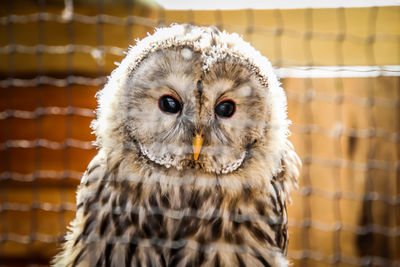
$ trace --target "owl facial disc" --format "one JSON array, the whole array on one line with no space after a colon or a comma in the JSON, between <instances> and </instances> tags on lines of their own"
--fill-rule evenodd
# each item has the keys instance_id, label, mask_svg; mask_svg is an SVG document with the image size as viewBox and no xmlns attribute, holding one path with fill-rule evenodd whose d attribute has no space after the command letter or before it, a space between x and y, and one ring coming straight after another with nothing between
<instances>
[{"instance_id":1,"label":"owl facial disc","mask_svg":"<svg viewBox=\"0 0 400 267\"><path fill-rule=\"evenodd\" d=\"M120 149L138 154L153 163L178 170L197 169L209 173L231 173L245 166L244 162L251 162L255 157L280 164L275 155L280 155L287 137L289 122L286 118L286 98L268 60L237 35L219 31L213 28L176 25L171 27L157 30L155 34L144 39L129 51L127 56L113 73L105 87L99 95L98 119L92 124L97 136L97 144L109 151Z\"/></svg>"}]
</instances>

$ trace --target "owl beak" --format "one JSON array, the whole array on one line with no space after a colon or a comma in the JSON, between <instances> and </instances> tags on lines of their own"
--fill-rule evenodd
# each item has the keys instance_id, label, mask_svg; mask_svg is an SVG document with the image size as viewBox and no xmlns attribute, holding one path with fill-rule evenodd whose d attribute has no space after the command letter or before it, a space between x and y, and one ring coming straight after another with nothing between
<instances>
[{"instance_id":1,"label":"owl beak","mask_svg":"<svg viewBox=\"0 0 400 267\"><path fill-rule=\"evenodd\" d=\"M202 146L203 142L202 131L198 132L196 132L195 136L193 138L192 142L193 148L193 152L194 160L197 160L199 156Z\"/></svg>"}]
</instances>

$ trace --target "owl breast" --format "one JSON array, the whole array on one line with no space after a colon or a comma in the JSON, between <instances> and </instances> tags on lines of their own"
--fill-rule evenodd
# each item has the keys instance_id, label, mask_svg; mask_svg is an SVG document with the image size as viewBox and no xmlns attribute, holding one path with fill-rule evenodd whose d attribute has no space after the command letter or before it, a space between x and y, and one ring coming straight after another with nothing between
<instances>
[{"instance_id":1,"label":"owl breast","mask_svg":"<svg viewBox=\"0 0 400 267\"><path fill-rule=\"evenodd\" d=\"M245 263L249 266L284 266L287 241L286 211L285 202L280 192L282 185L277 178L271 185L256 188L240 186L216 175L199 175L195 172L176 172L166 173L162 169L142 170L136 176L126 171L126 166L134 166L126 159L117 163L113 170L107 171L104 164L95 164L87 173L86 183L82 184L79 192L97 192L92 195L80 195L82 203L78 203L78 213L85 218L81 232L74 242L74 246L79 253L74 258L74 264L84 263L89 265L130 266L193 266L241 266Z\"/></svg>"}]
</instances>

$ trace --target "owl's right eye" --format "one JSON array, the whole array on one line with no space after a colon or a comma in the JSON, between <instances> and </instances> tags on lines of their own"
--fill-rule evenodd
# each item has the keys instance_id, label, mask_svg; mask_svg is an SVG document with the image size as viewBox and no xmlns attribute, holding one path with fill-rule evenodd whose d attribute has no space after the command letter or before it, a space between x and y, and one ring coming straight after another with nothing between
<instances>
[{"instance_id":1,"label":"owl's right eye","mask_svg":"<svg viewBox=\"0 0 400 267\"><path fill-rule=\"evenodd\" d=\"M173 114L175 114L181 111L182 107L181 103L173 96L171 95L163 95L159 98L158 105L160 109L160 110L166 113Z\"/></svg>"}]
</instances>

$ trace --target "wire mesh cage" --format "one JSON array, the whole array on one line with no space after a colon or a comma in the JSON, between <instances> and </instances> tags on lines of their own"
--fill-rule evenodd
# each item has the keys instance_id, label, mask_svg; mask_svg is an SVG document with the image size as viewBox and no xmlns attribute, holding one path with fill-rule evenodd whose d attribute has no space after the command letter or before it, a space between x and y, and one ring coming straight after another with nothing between
<instances>
[{"instance_id":1,"label":"wire mesh cage","mask_svg":"<svg viewBox=\"0 0 400 267\"><path fill-rule=\"evenodd\" d=\"M162 6L153 1L35 1L22 0L0 2L0 156L0 266L46 264L54 255L75 212L75 192L83 172L96 151L92 144L94 138L89 127L96 107L95 94L104 84L107 76L115 67L114 62L120 62L128 46L158 27L175 23L189 23L197 25L214 25L229 32L237 32L271 61L287 94L289 118L293 121L291 140L303 162L299 189L292 193L293 204L288 207L290 239L288 257L295 266L400 266L400 185L399 181L400 101L400 7L393 4L377 6L313 8L307 7L284 8L267 6L256 9L219 9L213 6L200 10Z\"/></svg>"}]
</instances>

